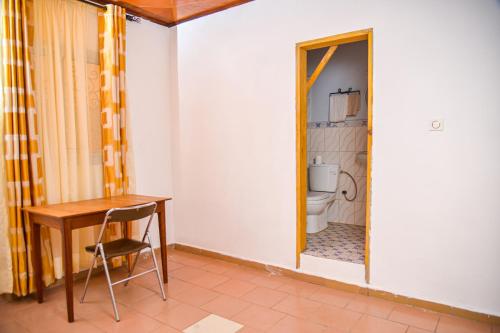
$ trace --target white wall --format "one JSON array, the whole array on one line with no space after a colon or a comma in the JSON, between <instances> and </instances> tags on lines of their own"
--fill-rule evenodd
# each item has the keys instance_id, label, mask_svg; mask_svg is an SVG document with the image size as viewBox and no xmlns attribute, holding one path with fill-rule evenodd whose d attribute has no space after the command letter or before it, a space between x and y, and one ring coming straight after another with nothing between
<instances>
[{"instance_id":1,"label":"white wall","mask_svg":"<svg viewBox=\"0 0 500 333\"><path fill-rule=\"evenodd\" d=\"M357 115L347 118L351 120L356 119L367 119L367 105L366 101L367 87L368 48L366 41L348 44L339 46L334 54L323 70L311 89L308 95L308 122L324 122L329 120L329 95L339 89L346 90L349 88L360 91L361 100L360 109ZM308 77L312 74L326 52L327 48L308 51L308 61L307 65Z\"/></svg>"},{"instance_id":2,"label":"white wall","mask_svg":"<svg viewBox=\"0 0 500 333\"><path fill-rule=\"evenodd\" d=\"M127 79L128 103L131 131L131 147L134 155L135 167L135 192L139 194L163 196L173 196L171 139L172 133L170 86L170 53L171 31L167 28L142 19L141 23L127 22ZM169 243L173 242L174 231L173 224L173 204L171 200L167 205L167 239ZM158 227L156 217L151 230L154 246L159 247ZM144 222L141 226L141 234L144 232Z\"/></svg>"},{"instance_id":3,"label":"white wall","mask_svg":"<svg viewBox=\"0 0 500 333\"><path fill-rule=\"evenodd\" d=\"M259 0L183 24L177 28L179 103L176 117L175 168L176 204L175 215L176 241L240 257L291 268L295 261L295 42L372 27L374 32L374 114L372 230L372 287L396 293L492 314L500 315L500 267L499 263L500 207L497 202L500 197L500 93L500 43L500 3L495 0L469 1L422 1ZM434 118L445 118L444 132L429 132L429 121Z\"/></svg>"}]
</instances>

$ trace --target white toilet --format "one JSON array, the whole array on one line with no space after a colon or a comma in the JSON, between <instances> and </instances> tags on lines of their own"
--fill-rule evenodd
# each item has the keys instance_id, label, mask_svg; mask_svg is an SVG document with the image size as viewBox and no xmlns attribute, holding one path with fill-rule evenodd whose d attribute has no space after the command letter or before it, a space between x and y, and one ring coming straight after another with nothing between
<instances>
[{"instance_id":1,"label":"white toilet","mask_svg":"<svg viewBox=\"0 0 500 333\"><path fill-rule=\"evenodd\" d=\"M332 205L335 200L335 196L337 188L339 174L340 172L338 164L313 164L308 167L309 179L309 190L307 197L307 222L306 233L316 233L328 228L327 220L328 208Z\"/></svg>"}]
</instances>

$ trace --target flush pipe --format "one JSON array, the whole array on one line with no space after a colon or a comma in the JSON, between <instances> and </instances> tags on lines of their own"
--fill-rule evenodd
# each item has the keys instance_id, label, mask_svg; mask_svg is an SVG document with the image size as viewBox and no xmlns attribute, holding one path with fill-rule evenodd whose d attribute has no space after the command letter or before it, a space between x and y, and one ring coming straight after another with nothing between
<instances>
[{"instance_id":1,"label":"flush pipe","mask_svg":"<svg viewBox=\"0 0 500 333\"><path fill-rule=\"evenodd\" d=\"M352 181L354 185L355 191L354 195L352 198L348 198L347 195L347 191L345 190L342 191L342 193L345 199L346 200L350 202L354 201L356 198L358 193L357 184L353 176L346 171L342 170L341 170L340 174L346 174Z\"/></svg>"}]
</instances>

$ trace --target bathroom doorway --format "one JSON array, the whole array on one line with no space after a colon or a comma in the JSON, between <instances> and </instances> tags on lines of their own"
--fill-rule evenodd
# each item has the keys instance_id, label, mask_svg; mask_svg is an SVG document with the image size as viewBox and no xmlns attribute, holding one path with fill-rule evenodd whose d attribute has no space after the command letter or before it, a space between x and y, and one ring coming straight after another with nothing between
<instances>
[{"instance_id":1,"label":"bathroom doorway","mask_svg":"<svg viewBox=\"0 0 500 333\"><path fill-rule=\"evenodd\" d=\"M297 44L297 251L297 268L300 268L300 254L365 265L365 281L369 282L370 207L372 120L372 30L368 29L304 42Z\"/></svg>"}]
</instances>

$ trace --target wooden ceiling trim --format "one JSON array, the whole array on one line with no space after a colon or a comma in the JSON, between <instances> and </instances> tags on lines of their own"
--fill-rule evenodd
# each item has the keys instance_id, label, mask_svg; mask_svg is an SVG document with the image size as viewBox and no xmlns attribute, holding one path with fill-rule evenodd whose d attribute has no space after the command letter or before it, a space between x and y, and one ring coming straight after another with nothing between
<instances>
[{"instance_id":1,"label":"wooden ceiling trim","mask_svg":"<svg viewBox=\"0 0 500 333\"><path fill-rule=\"evenodd\" d=\"M198 18L219 12L230 8L244 4L255 0L237 0L227 4L214 8L199 12L178 20L174 22L171 26L173 26Z\"/></svg>"},{"instance_id":2,"label":"wooden ceiling trim","mask_svg":"<svg viewBox=\"0 0 500 333\"><path fill-rule=\"evenodd\" d=\"M250 2L255 0L236 0L221 4L218 4L216 0L208 0L205 7L209 7L201 9L198 8L200 4L194 1L192 3L176 0L164 1L163 5L166 7L161 7L162 3L160 3L154 7L150 5L146 6L141 6L133 3L135 0L91 0L94 2L105 5L108 4L113 4L118 5L126 9L128 13L151 21L164 26L171 27L198 18L212 14L237 6ZM188 12L189 14L178 17L179 8L182 8L182 12Z\"/></svg>"},{"instance_id":3,"label":"wooden ceiling trim","mask_svg":"<svg viewBox=\"0 0 500 333\"><path fill-rule=\"evenodd\" d=\"M123 1L117 1L95 0L91 1L104 5L110 4L114 4L125 8L127 13L136 16L143 18L160 25L170 27L174 25L169 25L166 21L162 19L162 17L151 12L136 6L130 4Z\"/></svg>"}]
</instances>

